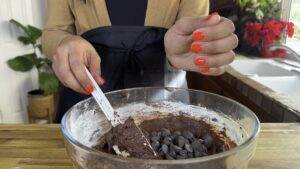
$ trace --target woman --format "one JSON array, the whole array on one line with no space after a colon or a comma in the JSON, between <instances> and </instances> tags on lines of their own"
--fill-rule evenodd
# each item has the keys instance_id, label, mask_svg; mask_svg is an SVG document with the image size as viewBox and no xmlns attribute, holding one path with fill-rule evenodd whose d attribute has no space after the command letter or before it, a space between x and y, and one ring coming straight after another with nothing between
<instances>
[{"instance_id":1,"label":"woman","mask_svg":"<svg viewBox=\"0 0 300 169\"><path fill-rule=\"evenodd\" d=\"M88 68L104 92L125 88L145 86L163 86L165 82L165 62L178 70L193 71L206 75L221 75L224 71L224 67L234 60L234 55L232 51L237 45L237 37L233 34L234 26L231 21L215 13L208 16L209 4L208 0L48 0L48 13L42 39L44 52L53 62L53 69L58 77L65 87L61 93L58 111L58 121L69 108L89 95L94 90L86 75L84 67Z\"/></svg>"}]
</instances>

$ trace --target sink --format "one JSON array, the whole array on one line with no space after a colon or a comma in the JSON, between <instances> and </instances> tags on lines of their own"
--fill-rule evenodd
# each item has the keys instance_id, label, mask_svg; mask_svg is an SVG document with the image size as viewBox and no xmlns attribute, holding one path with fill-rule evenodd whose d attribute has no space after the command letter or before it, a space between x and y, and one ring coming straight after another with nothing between
<instances>
[{"instance_id":1,"label":"sink","mask_svg":"<svg viewBox=\"0 0 300 169\"><path fill-rule=\"evenodd\" d=\"M296 94L294 93L300 94L300 76L286 76L284 77L249 77L252 79L256 81L269 88L275 92L279 93Z\"/></svg>"},{"instance_id":2,"label":"sink","mask_svg":"<svg viewBox=\"0 0 300 169\"><path fill-rule=\"evenodd\" d=\"M280 93L293 94L295 93L300 94L300 71L296 71L295 68L289 65L278 62L271 59L252 59L250 60L235 60L231 65L231 67L240 73L269 88L275 92Z\"/></svg>"},{"instance_id":3,"label":"sink","mask_svg":"<svg viewBox=\"0 0 300 169\"><path fill-rule=\"evenodd\" d=\"M295 73L279 66L277 66L275 61L267 59L258 59L256 60L237 60L230 64L232 68L233 68L242 74L248 76L260 76L258 77L265 76L291 76L295 75Z\"/></svg>"}]
</instances>

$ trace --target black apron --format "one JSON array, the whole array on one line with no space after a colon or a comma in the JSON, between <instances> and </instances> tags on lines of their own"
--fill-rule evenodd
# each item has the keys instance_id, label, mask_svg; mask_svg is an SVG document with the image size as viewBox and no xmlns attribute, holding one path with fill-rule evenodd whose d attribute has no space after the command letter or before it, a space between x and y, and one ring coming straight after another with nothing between
<instances>
[{"instance_id":1,"label":"black apron","mask_svg":"<svg viewBox=\"0 0 300 169\"><path fill-rule=\"evenodd\" d=\"M139 26L111 26L109 27L101 27L86 32L81 36L91 43L97 51L101 59L101 74L106 82L101 88L105 92L126 88L139 87L160 86L164 86L164 71L165 61L164 36L167 30L163 28ZM59 122L66 111L79 102L89 97L78 93L64 86L60 94L57 113L58 112L56 120Z\"/></svg>"}]
</instances>

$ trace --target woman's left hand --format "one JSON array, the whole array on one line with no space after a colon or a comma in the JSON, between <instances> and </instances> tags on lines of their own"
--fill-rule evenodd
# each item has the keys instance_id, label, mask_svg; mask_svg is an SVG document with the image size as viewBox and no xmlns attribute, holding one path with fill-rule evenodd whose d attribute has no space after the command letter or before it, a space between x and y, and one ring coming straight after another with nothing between
<instances>
[{"instance_id":1,"label":"woman's left hand","mask_svg":"<svg viewBox=\"0 0 300 169\"><path fill-rule=\"evenodd\" d=\"M217 14L211 14L210 16L203 18L193 18L189 17L183 18L177 21L174 26L169 29L165 36L165 48L167 57L172 66L176 68L191 71L198 72L205 75L219 75L224 73L226 66L234 60L235 54L232 50L238 46L238 37L234 34L235 28L233 22L226 18L221 17Z\"/></svg>"}]
</instances>

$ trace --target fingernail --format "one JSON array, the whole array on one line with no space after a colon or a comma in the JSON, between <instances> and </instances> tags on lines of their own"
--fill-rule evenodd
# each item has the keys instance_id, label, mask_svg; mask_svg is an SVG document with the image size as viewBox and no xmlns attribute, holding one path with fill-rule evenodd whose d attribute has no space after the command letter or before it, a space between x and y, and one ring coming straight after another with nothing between
<instances>
[{"instance_id":1,"label":"fingernail","mask_svg":"<svg viewBox=\"0 0 300 169\"><path fill-rule=\"evenodd\" d=\"M196 41L202 41L205 37L204 33L199 31L195 32L193 34L193 40Z\"/></svg>"},{"instance_id":2,"label":"fingernail","mask_svg":"<svg viewBox=\"0 0 300 169\"><path fill-rule=\"evenodd\" d=\"M101 85L103 85L105 83L104 79L100 76L96 76L96 81Z\"/></svg>"},{"instance_id":3,"label":"fingernail","mask_svg":"<svg viewBox=\"0 0 300 169\"><path fill-rule=\"evenodd\" d=\"M191 47L191 51L195 53L198 53L202 51L202 46L199 44L192 44Z\"/></svg>"},{"instance_id":4,"label":"fingernail","mask_svg":"<svg viewBox=\"0 0 300 169\"><path fill-rule=\"evenodd\" d=\"M205 65L206 62L205 59L201 58L197 58L195 61L195 64L201 66Z\"/></svg>"},{"instance_id":5,"label":"fingernail","mask_svg":"<svg viewBox=\"0 0 300 169\"><path fill-rule=\"evenodd\" d=\"M206 19L206 20L210 20L214 15L218 15L218 12L214 12L209 15L208 16Z\"/></svg>"},{"instance_id":6,"label":"fingernail","mask_svg":"<svg viewBox=\"0 0 300 169\"><path fill-rule=\"evenodd\" d=\"M200 72L204 74L205 74L209 73L209 69L211 68L207 67L202 67L204 68L200 68Z\"/></svg>"},{"instance_id":7,"label":"fingernail","mask_svg":"<svg viewBox=\"0 0 300 169\"><path fill-rule=\"evenodd\" d=\"M85 88L84 88L87 93L90 94L93 92L94 88L93 86L89 84L90 85L86 85Z\"/></svg>"},{"instance_id":8,"label":"fingernail","mask_svg":"<svg viewBox=\"0 0 300 169\"><path fill-rule=\"evenodd\" d=\"M100 80L101 78L101 85L104 85L106 82L101 76Z\"/></svg>"}]
</instances>

